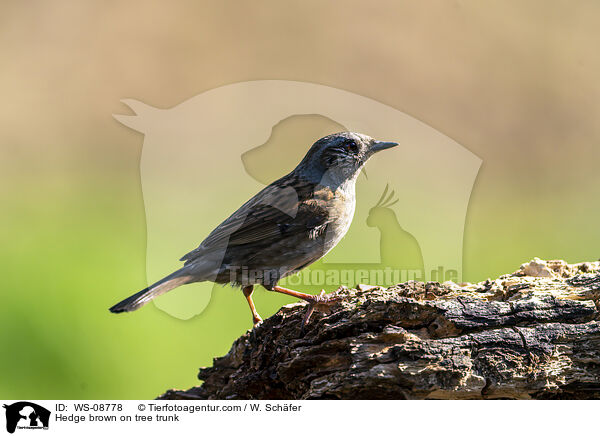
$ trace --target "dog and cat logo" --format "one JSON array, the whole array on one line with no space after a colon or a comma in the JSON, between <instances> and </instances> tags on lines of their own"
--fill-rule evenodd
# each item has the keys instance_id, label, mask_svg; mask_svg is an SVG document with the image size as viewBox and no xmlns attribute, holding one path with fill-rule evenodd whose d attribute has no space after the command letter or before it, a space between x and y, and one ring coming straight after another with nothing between
<instances>
[{"instance_id":1,"label":"dog and cat logo","mask_svg":"<svg viewBox=\"0 0 600 436\"><path fill-rule=\"evenodd\" d=\"M229 84L206 91L168 109L157 108L133 99L122 100L134 113L113 116L122 124L144 135L140 171L147 229L146 260L147 277L150 282L159 280L188 246L198 237L209 234L223 218L224 211L239 205L296 166L314 140L335 132L353 131L401 144L368 164L357 186L358 201L351 229L341 242L309 274L298 275L298 287L312 285L315 293L327 286L326 277L335 277L332 283L351 285L372 280L357 277L355 272L379 272L386 278L388 270L422 272L423 280L462 281L463 240L468 204L482 160L456 141L417 119L390 106L351 92L313 83L282 80L256 80ZM209 304L213 290L220 286L206 281L155 300L156 307L184 321L200 314ZM387 286L412 279L407 276L376 281ZM222 186L224 174L234 189ZM292 287L293 275L286 283Z\"/></svg>"},{"instance_id":2,"label":"dog and cat logo","mask_svg":"<svg viewBox=\"0 0 600 436\"><path fill-rule=\"evenodd\" d=\"M32 402L21 401L8 405L4 405L6 416L6 430L10 433L14 433L16 429L41 429L48 430L50 417L51 412L45 408Z\"/></svg>"}]
</instances>

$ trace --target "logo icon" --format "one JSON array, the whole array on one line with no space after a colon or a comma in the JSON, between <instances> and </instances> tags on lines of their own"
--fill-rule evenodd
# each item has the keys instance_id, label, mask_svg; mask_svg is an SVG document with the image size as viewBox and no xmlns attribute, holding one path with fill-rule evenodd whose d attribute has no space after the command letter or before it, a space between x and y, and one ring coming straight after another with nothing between
<instances>
[{"instance_id":1,"label":"logo icon","mask_svg":"<svg viewBox=\"0 0 600 436\"><path fill-rule=\"evenodd\" d=\"M32 402L21 401L8 405L2 405L6 410L6 428L9 433L14 433L16 429L48 429L50 416L51 412L45 408Z\"/></svg>"}]
</instances>

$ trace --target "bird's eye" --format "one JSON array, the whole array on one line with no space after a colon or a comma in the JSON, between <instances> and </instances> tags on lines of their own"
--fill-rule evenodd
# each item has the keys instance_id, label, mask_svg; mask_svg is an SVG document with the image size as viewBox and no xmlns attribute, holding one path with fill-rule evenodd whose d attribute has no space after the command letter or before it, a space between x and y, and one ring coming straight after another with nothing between
<instances>
[{"instance_id":1,"label":"bird's eye","mask_svg":"<svg viewBox=\"0 0 600 436\"><path fill-rule=\"evenodd\" d=\"M355 154L358 152L358 148L357 144L353 141L345 143L345 150L349 153Z\"/></svg>"}]
</instances>

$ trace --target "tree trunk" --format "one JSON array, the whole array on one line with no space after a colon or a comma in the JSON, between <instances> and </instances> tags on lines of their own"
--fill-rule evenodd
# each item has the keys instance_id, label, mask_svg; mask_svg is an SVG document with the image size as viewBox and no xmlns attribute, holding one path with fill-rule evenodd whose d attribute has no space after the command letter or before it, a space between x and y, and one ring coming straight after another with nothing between
<instances>
[{"instance_id":1,"label":"tree trunk","mask_svg":"<svg viewBox=\"0 0 600 436\"><path fill-rule=\"evenodd\" d=\"M280 311L235 341L227 355L215 359L212 367L200 369L199 378L205 382L186 391L169 390L159 398L164 399L543 399L581 399L600 398L600 326L599 321L600 261L569 265L562 261L542 261L535 258L514 273L476 284L406 282L386 289L360 285L355 289L341 289L337 292L345 299L334 306L329 314L315 312L301 335L299 327L308 305L299 303L282 307Z\"/></svg>"}]
</instances>

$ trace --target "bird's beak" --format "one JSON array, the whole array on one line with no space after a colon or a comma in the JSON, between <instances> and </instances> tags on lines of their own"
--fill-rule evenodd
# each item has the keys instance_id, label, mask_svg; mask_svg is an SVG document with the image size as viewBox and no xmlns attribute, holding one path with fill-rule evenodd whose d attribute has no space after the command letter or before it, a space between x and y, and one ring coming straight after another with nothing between
<instances>
[{"instance_id":1,"label":"bird's beak","mask_svg":"<svg viewBox=\"0 0 600 436\"><path fill-rule=\"evenodd\" d=\"M392 142L374 141L370 149L371 153L375 153L379 151L394 147L398 145L398 143Z\"/></svg>"}]
</instances>

